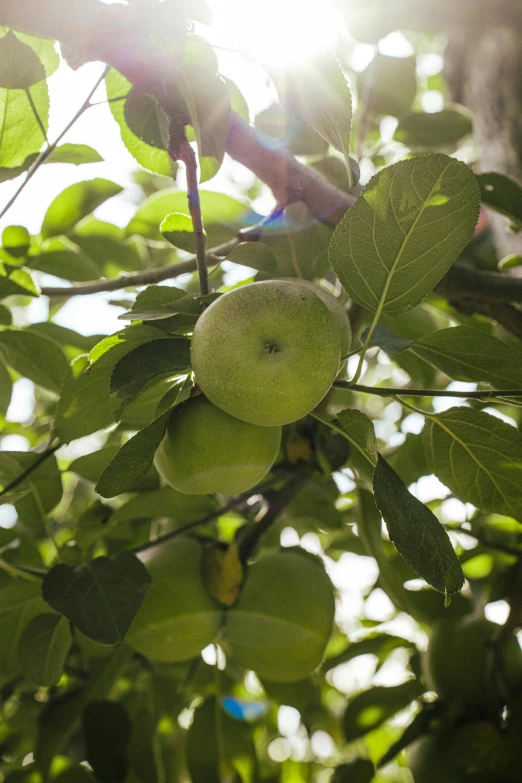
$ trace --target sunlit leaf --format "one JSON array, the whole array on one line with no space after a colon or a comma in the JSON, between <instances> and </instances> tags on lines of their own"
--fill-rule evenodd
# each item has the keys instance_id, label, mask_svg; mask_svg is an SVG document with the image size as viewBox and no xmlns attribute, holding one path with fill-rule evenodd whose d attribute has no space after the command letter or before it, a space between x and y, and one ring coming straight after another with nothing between
<instances>
[{"instance_id":1,"label":"sunlit leaf","mask_svg":"<svg viewBox=\"0 0 522 783\"><path fill-rule=\"evenodd\" d=\"M118 125L123 143L139 165L151 172L170 177L175 171L175 167L164 148L153 146L138 136L128 125L125 114L126 99L131 89L131 84L120 74L116 70L111 70L105 80L111 113ZM132 97L131 102L131 109L129 113L133 124L138 123L138 117L141 117L138 130L144 131L146 124L143 120L143 99ZM154 139L158 141L159 126L154 126ZM150 126L147 126L147 137L150 138ZM144 112L150 117L150 113Z\"/></svg>"},{"instance_id":2,"label":"sunlit leaf","mask_svg":"<svg viewBox=\"0 0 522 783\"><path fill-rule=\"evenodd\" d=\"M372 688L357 695L349 703L343 717L343 728L346 741L351 742L368 733L406 707L419 696L423 693L424 689L417 680L410 680L402 684L390 687L384 687L380 686Z\"/></svg>"},{"instance_id":3,"label":"sunlit leaf","mask_svg":"<svg viewBox=\"0 0 522 783\"><path fill-rule=\"evenodd\" d=\"M13 31L9 30L6 35L0 38L0 88L11 90L25 90L46 78L45 70L39 58L31 48L20 41Z\"/></svg>"},{"instance_id":4,"label":"sunlit leaf","mask_svg":"<svg viewBox=\"0 0 522 783\"><path fill-rule=\"evenodd\" d=\"M49 338L27 330L18 329L6 329L0 332L0 352L6 362L21 375L30 379L35 383L55 392L59 392L63 381L69 370L69 364L59 345Z\"/></svg>"},{"instance_id":5,"label":"sunlit leaf","mask_svg":"<svg viewBox=\"0 0 522 783\"><path fill-rule=\"evenodd\" d=\"M522 521L522 497L520 491L522 483L522 435L516 428L485 412L464 407L457 407L428 418L424 432L426 452L429 464L436 476L464 502L469 502L481 509L511 516Z\"/></svg>"},{"instance_id":6,"label":"sunlit leaf","mask_svg":"<svg viewBox=\"0 0 522 783\"><path fill-rule=\"evenodd\" d=\"M418 304L447 271L472 237L479 213L480 192L475 177L465 164L441 154L431 154L400 162L386 168L373 177L336 228L329 249L330 260L343 285L354 300L373 312L398 314Z\"/></svg>"},{"instance_id":7,"label":"sunlit leaf","mask_svg":"<svg viewBox=\"0 0 522 783\"><path fill-rule=\"evenodd\" d=\"M44 239L66 233L72 229L80 220L90 214L99 206L122 191L122 186L105 179L98 178L79 182L69 186L56 197L45 214L42 226L42 235Z\"/></svg>"},{"instance_id":8,"label":"sunlit leaf","mask_svg":"<svg viewBox=\"0 0 522 783\"><path fill-rule=\"evenodd\" d=\"M308 67L300 63L298 68L287 68L283 73L272 73L283 108L298 120L312 127L333 146L343 154L351 178L351 168L349 160L349 154L352 114L352 100L349 87L338 60L332 52L322 54L320 58L312 59Z\"/></svg>"}]
</instances>

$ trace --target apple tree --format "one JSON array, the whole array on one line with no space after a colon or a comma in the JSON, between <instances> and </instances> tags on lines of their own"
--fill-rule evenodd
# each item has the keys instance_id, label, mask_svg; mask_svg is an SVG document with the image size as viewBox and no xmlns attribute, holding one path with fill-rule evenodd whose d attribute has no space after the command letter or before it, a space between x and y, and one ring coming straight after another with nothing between
<instances>
[{"instance_id":1,"label":"apple tree","mask_svg":"<svg viewBox=\"0 0 522 783\"><path fill-rule=\"evenodd\" d=\"M0 502L0 780L9 783L432 783L514 783L522 778L522 652L516 634L522 627L522 310L522 290L521 9L515 0L372 0L330 3L333 40L297 60L289 55L300 34L274 54L269 21L257 29L266 58L244 47L234 52L236 73L258 74L247 94L230 76L230 61L214 37L224 5L208 0L2 0L0 7ZM71 132L94 113L132 162L132 180L116 182L90 136L72 143ZM97 79L59 133L54 131L52 99L60 73L72 84L96 62ZM61 193L47 197L54 171L75 172ZM102 330L99 306L119 317L120 328ZM37 228L29 204L30 193L45 205ZM252 6L251 26L265 9Z\"/></svg>"}]
</instances>

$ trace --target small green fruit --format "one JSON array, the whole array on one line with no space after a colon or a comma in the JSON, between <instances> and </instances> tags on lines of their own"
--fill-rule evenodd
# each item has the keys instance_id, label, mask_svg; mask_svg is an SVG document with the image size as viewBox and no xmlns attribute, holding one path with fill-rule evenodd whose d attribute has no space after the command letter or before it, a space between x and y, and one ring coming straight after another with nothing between
<instances>
[{"instance_id":1,"label":"small green fruit","mask_svg":"<svg viewBox=\"0 0 522 783\"><path fill-rule=\"evenodd\" d=\"M444 699L479 705L496 698L494 687L490 677L493 651L491 646L494 637L499 629L497 625L483 617L468 616L462 619L449 619L440 621L433 629L427 651L423 659L423 674L428 685ZM505 654L505 667L504 676L508 685L514 687L522 683L522 649L514 636L510 641Z\"/></svg>"},{"instance_id":2,"label":"small green fruit","mask_svg":"<svg viewBox=\"0 0 522 783\"><path fill-rule=\"evenodd\" d=\"M281 440L281 427L260 427L235 418L214 405L201 395L190 399L172 412L168 422L166 434L156 453L155 464L162 477L175 489L185 494L205 494L220 493L230 495L237 494L254 486L268 473L278 454Z\"/></svg>"},{"instance_id":3,"label":"small green fruit","mask_svg":"<svg viewBox=\"0 0 522 783\"><path fill-rule=\"evenodd\" d=\"M205 310L195 326L191 348L192 365L197 382L205 394L213 403L233 416L250 423L265 426L281 425L295 421L310 412L326 394L337 374L340 363L340 338L335 320L319 297L300 281L272 280L242 286L223 295Z\"/></svg>"},{"instance_id":4,"label":"small green fruit","mask_svg":"<svg viewBox=\"0 0 522 783\"><path fill-rule=\"evenodd\" d=\"M308 280L289 278L282 278L287 280L291 280L305 286L314 292L325 304L336 322L339 331L341 352L341 357L345 357L349 353L352 339L351 326L347 313L345 309L338 298L334 296L320 286Z\"/></svg>"},{"instance_id":5,"label":"small green fruit","mask_svg":"<svg viewBox=\"0 0 522 783\"><path fill-rule=\"evenodd\" d=\"M448 753L449 737L434 735L428 735L415 742L411 748L410 763L410 770L413 776L414 783L483 783L477 776L468 776L456 765L452 754Z\"/></svg>"},{"instance_id":6,"label":"small green fruit","mask_svg":"<svg viewBox=\"0 0 522 783\"><path fill-rule=\"evenodd\" d=\"M201 578L202 560L202 549L200 543L188 537L180 537L146 551L140 555L152 579L152 584L126 636L126 641L132 649L153 660L170 663L185 661L197 656L203 648L213 642L221 624L222 612L205 587Z\"/></svg>"},{"instance_id":7,"label":"small green fruit","mask_svg":"<svg viewBox=\"0 0 522 783\"><path fill-rule=\"evenodd\" d=\"M244 668L252 669L262 678L276 682L293 682L307 677L321 662L331 633L335 607L332 584L320 561L302 550L286 549L265 554L248 569L245 582L237 604L228 612L227 635L232 650Z\"/></svg>"}]
</instances>

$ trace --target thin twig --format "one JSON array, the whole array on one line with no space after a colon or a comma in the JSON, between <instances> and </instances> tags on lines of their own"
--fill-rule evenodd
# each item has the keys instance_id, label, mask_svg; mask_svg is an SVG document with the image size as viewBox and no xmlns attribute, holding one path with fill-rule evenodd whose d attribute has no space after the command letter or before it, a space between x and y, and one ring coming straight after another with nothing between
<instances>
[{"instance_id":1,"label":"thin twig","mask_svg":"<svg viewBox=\"0 0 522 783\"><path fill-rule=\"evenodd\" d=\"M67 133L82 115L91 105L90 100L107 74L110 69L107 65L103 72L96 82L82 105L67 125L54 141L46 149L41 152L39 156L28 170L26 177L10 199L0 213L0 219L4 216L17 199L39 168L44 163Z\"/></svg>"},{"instance_id":2,"label":"thin twig","mask_svg":"<svg viewBox=\"0 0 522 783\"><path fill-rule=\"evenodd\" d=\"M197 268L197 259L194 255L186 261L162 267L151 269L141 273L125 275L110 280L82 283L67 287L43 287L41 291L42 295L53 296L68 298L118 290L157 283L164 280L178 277L184 274L194 272ZM239 239L234 239L210 249L208 255L225 256L239 243Z\"/></svg>"},{"instance_id":3,"label":"thin twig","mask_svg":"<svg viewBox=\"0 0 522 783\"><path fill-rule=\"evenodd\" d=\"M196 248L196 260L200 286L200 292L203 297L209 293L209 286L205 242L205 235L202 218L198 184L198 172L196 155L189 142L185 141L178 145L176 158L180 160L185 164L187 180L187 192L189 211L192 219Z\"/></svg>"},{"instance_id":4,"label":"thin twig","mask_svg":"<svg viewBox=\"0 0 522 783\"><path fill-rule=\"evenodd\" d=\"M132 551L136 553L142 552L155 547L198 527L202 526L210 522L240 505L251 497L261 494L271 488L276 478L272 477L270 481L257 488L253 488L231 499L228 503L203 517L191 523L187 524L153 540L134 548Z\"/></svg>"},{"instance_id":5,"label":"thin twig","mask_svg":"<svg viewBox=\"0 0 522 783\"><path fill-rule=\"evenodd\" d=\"M18 476L0 491L0 497L6 494L20 484L45 461L49 457L52 455L61 447L62 443L58 442L57 444L47 449L39 455L37 455L37 459Z\"/></svg>"},{"instance_id":6,"label":"thin twig","mask_svg":"<svg viewBox=\"0 0 522 783\"><path fill-rule=\"evenodd\" d=\"M32 111L38 125L43 135L45 141L48 145L48 139L46 130L43 122L40 116L30 91L30 87L25 89L26 95Z\"/></svg>"},{"instance_id":7,"label":"thin twig","mask_svg":"<svg viewBox=\"0 0 522 783\"><path fill-rule=\"evenodd\" d=\"M444 397L477 399L483 401L487 401L491 399L510 397L513 398L522 398L522 390L466 391L443 390L429 389L414 389L404 388L402 389L382 387L373 387L357 384L352 384L348 381L342 380L336 380L333 384L334 387L385 397L390 396Z\"/></svg>"},{"instance_id":8,"label":"thin twig","mask_svg":"<svg viewBox=\"0 0 522 783\"><path fill-rule=\"evenodd\" d=\"M304 480L304 476L294 475L284 487L275 492L267 493L264 498L268 501L268 507L266 512L259 521L252 523L239 541L239 554L242 562L246 562L253 553L258 542L262 536L274 523L278 518L281 513L291 500Z\"/></svg>"}]
</instances>

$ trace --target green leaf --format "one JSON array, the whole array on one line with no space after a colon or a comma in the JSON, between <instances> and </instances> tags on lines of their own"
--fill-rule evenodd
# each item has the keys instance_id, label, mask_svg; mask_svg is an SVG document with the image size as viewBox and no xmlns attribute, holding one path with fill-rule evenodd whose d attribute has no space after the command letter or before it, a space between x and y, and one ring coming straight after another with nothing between
<instances>
[{"instance_id":1,"label":"green leaf","mask_svg":"<svg viewBox=\"0 0 522 783\"><path fill-rule=\"evenodd\" d=\"M195 710L194 718L187 735L186 754L188 769L192 783L219 783L222 779L219 772L220 762L232 762L241 759L248 769L244 771L248 776L247 780L257 780L259 777L253 775L256 764L256 755L251 733L247 724L233 719L220 707L216 707L215 697L210 697ZM219 748L216 720L217 709L219 712L220 746Z\"/></svg>"},{"instance_id":2,"label":"green leaf","mask_svg":"<svg viewBox=\"0 0 522 783\"><path fill-rule=\"evenodd\" d=\"M319 58L314 58L306 68L301 63L298 68L286 70L279 75L273 75L283 108L296 119L312 127L335 148L343 154L350 177L351 171L349 155L352 115L352 100L349 87L338 60L332 52L325 53Z\"/></svg>"},{"instance_id":3,"label":"green leaf","mask_svg":"<svg viewBox=\"0 0 522 783\"><path fill-rule=\"evenodd\" d=\"M112 374L110 383L111 395L125 399L132 399L142 392L151 381L161 376L175 376L190 370L190 342L184 338L170 338L162 340L156 340L151 343L134 349L116 364Z\"/></svg>"},{"instance_id":4,"label":"green leaf","mask_svg":"<svg viewBox=\"0 0 522 783\"><path fill-rule=\"evenodd\" d=\"M212 247L229 240L233 234L241 229L257 223L261 220L261 216L256 213L245 203L225 194L204 190L200 190L200 201L203 220L207 232L208 246ZM162 236L159 228L165 217L169 214L178 212L183 213L187 208L187 194L176 189L166 189L158 192L149 197L139 208L127 227L127 235L135 233L151 239L161 240Z\"/></svg>"},{"instance_id":5,"label":"green leaf","mask_svg":"<svg viewBox=\"0 0 522 783\"><path fill-rule=\"evenodd\" d=\"M327 672L340 665L354 659L356 657L369 654L374 655L379 659L380 665L395 649L417 649L414 643L403 638L384 633L378 633L359 641L350 643L346 649L334 657L326 659L323 664L323 670Z\"/></svg>"},{"instance_id":6,"label":"green leaf","mask_svg":"<svg viewBox=\"0 0 522 783\"><path fill-rule=\"evenodd\" d=\"M54 40L45 38L41 38L18 31L14 34L22 43L30 47L38 57L44 69L46 78L50 76L58 69L60 63L60 58L56 50L56 45ZM5 27L0 27L0 33L5 35L9 32L9 28Z\"/></svg>"},{"instance_id":7,"label":"green leaf","mask_svg":"<svg viewBox=\"0 0 522 783\"><path fill-rule=\"evenodd\" d=\"M84 479L95 483L98 479L101 473L107 466L114 457L119 449L119 446L107 446L101 449L77 458L70 463L67 470L76 474Z\"/></svg>"},{"instance_id":8,"label":"green leaf","mask_svg":"<svg viewBox=\"0 0 522 783\"><path fill-rule=\"evenodd\" d=\"M160 226L161 233L166 240L174 246L188 252L196 253L196 246L195 235L193 231L193 224L190 216L182 213L173 213L166 216Z\"/></svg>"},{"instance_id":9,"label":"green leaf","mask_svg":"<svg viewBox=\"0 0 522 783\"><path fill-rule=\"evenodd\" d=\"M335 769L333 777L331 779L331 783L371 783L375 774L375 768L373 764L370 760L360 758L346 764L342 764Z\"/></svg>"},{"instance_id":10,"label":"green leaf","mask_svg":"<svg viewBox=\"0 0 522 783\"><path fill-rule=\"evenodd\" d=\"M398 314L415 306L433 289L471 239L478 219L480 203L479 189L474 175L466 165L441 154L431 154L400 162L386 168L372 178L355 203L348 211L335 230L329 249L330 260L343 285L352 299L373 312Z\"/></svg>"},{"instance_id":11,"label":"green leaf","mask_svg":"<svg viewBox=\"0 0 522 783\"><path fill-rule=\"evenodd\" d=\"M3 363L0 363L0 415L5 416L9 407L11 399L13 384L9 373L6 367Z\"/></svg>"},{"instance_id":12,"label":"green leaf","mask_svg":"<svg viewBox=\"0 0 522 783\"><path fill-rule=\"evenodd\" d=\"M26 523L40 527L44 516L55 508L62 498L63 491L61 477L55 456L51 454L36 468L31 472L29 476L16 487L16 492L24 493L23 497L15 501L16 510L21 520ZM42 455L33 452L2 451L0 455L0 482L4 487L16 479Z\"/></svg>"},{"instance_id":13,"label":"green leaf","mask_svg":"<svg viewBox=\"0 0 522 783\"><path fill-rule=\"evenodd\" d=\"M69 372L69 364L59 345L52 339L28 330L16 329L6 329L0 332L0 353L8 364L21 375L28 378L37 384L58 393L65 377Z\"/></svg>"},{"instance_id":14,"label":"green leaf","mask_svg":"<svg viewBox=\"0 0 522 783\"><path fill-rule=\"evenodd\" d=\"M65 143L55 148L47 158L46 163L66 163L78 165L103 162L103 158L95 149L90 146L85 144Z\"/></svg>"},{"instance_id":15,"label":"green leaf","mask_svg":"<svg viewBox=\"0 0 522 783\"><path fill-rule=\"evenodd\" d=\"M370 114L380 116L385 115L400 116L409 110L414 100L417 91L416 70L416 57L405 57L405 58L389 56L378 53L358 78L358 95L368 95L367 109Z\"/></svg>"},{"instance_id":16,"label":"green leaf","mask_svg":"<svg viewBox=\"0 0 522 783\"><path fill-rule=\"evenodd\" d=\"M20 637L25 628L32 618L45 612L50 611L41 596L41 586L39 581L27 581L20 579L11 579L0 590L0 683L2 687L19 673L19 667L17 649Z\"/></svg>"},{"instance_id":17,"label":"green leaf","mask_svg":"<svg viewBox=\"0 0 522 783\"><path fill-rule=\"evenodd\" d=\"M361 693L351 700L344 714L342 723L345 737L348 742L356 740L379 726L398 712L408 706L423 693L424 689L417 680L410 680L400 685L389 687L375 687Z\"/></svg>"},{"instance_id":18,"label":"green leaf","mask_svg":"<svg viewBox=\"0 0 522 783\"><path fill-rule=\"evenodd\" d=\"M178 85L182 97L188 111L187 121L193 126L198 148L198 159L200 171L200 181L205 182L215 176L223 161L230 124L230 100L227 86L221 77L204 67L196 64L183 66L180 70Z\"/></svg>"},{"instance_id":19,"label":"green leaf","mask_svg":"<svg viewBox=\"0 0 522 783\"><path fill-rule=\"evenodd\" d=\"M422 149L453 146L462 138L472 132L472 116L464 107L447 107L438 112L412 112L401 115L393 138L412 149Z\"/></svg>"},{"instance_id":20,"label":"green leaf","mask_svg":"<svg viewBox=\"0 0 522 783\"><path fill-rule=\"evenodd\" d=\"M40 253L28 257L27 263L30 268L47 273L56 277L74 282L81 282L99 279L101 275L101 270L85 252L66 237L53 237L42 244Z\"/></svg>"},{"instance_id":21,"label":"green leaf","mask_svg":"<svg viewBox=\"0 0 522 783\"><path fill-rule=\"evenodd\" d=\"M85 566L73 566L61 563L53 567L45 576L42 586L42 594L44 599L51 607L65 616L83 633L89 638L99 643L109 645L122 642L151 584L150 578L144 566L132 552L122 551L113 561L106 557L98 557Z\"/></svg>"},{"instance_id":22,"label":"green leaf","mask_svg":"<svg viewBox=\"0 0 522 783\"><path fill-rule=\"evenodd\" d=\"M146 144L157 149L165 151L168 145L169 134L167 118L155 99L133 86L127 95L124 105L124 117L129 129L142 141Z\"/></svg>"},{"instance_id":23,"label":"green leaf","mask_svg":"<svg viewBox=\"0 0 522 783\"><path fill-rule=\"evenodd\" d=\"M110 378L115 365L127 353L139 345L164 337L163 331L147 326L135 326L123 330L103 340L95 346L88 357L79 357L71 364L71 374L66 378L56 410L54 432L65 443L109 426L114 422L121 407L121 401L110 397Z\"/></svg>"},{"instance_id":24,"label":"green leaf","mask_svg":"<svg viewBox=\"0 0 522 783\"><path fill-rule=\"evenodd\" d=\"M446 594L453 594L461 589L464 579L461 567L446 532L436 517L429 509L410 493L399 477L387 462L379 456L373 482L375 501L386 524L390 538L401 555L417 574L437 590Z\"/></svg>"},{"instance_id":25,"label":"green leaf","mask_svg":"<svg viewBox=\"0 0 522 783\"><path fill-rule=\"evenodd\" d=\"M94 490L103 497L108 498L130 491L147 473L153 463L154 455L163 438L170 410L160 416L125 443L114 458L101 475Z\"/></svg>"},{"instance_id":26,"label":"green leaf","mask_svg":"<svg viewBox=\"0 0 522 783\"><path fill-rule=\"evenodd\" d=\"M374 330L370 342L371 346L377 346L388 353L392 355L400 353L411 346L414 341L409 339L401 338L389 329L383 326L379 325ZM365 340L369 330L369 327L361 333L361 341Z\"/></svg>"},{"instance_id":27,"label":"green leaf","mask_svg":"<svg viewBox=\"0 0 522 783\"><path fill-rule=\"evenodd\" d=\"M0 88L11 90L25 90L46 78L46 72L39 58L32 48L21 42L11 29L0 39Z\"/></svg>"},{"instance_id":28,"label":"green leaf","mask_svg":"<svg viewBox=\"0 0 522 783\"><path fill-rule=\"evenodd\" d=\"M39 296L40 292L29 272L24 269L10 266L0 263L0 299L13 295L20 295L34 297Z\"/></svg>"},{"instance_id":29,"label":"green leaf","mask_svg":"<svg viewBox=\"0 0 522 783\"><path fill-rule=\"evenodd\" d=\"M477 179L480 187L482 203L489 208L506 216L510 222L510 227L512 231L518 231L522 230L522 186L516 181L505 175L497 173L485 173L477 175Z\"/></svg>"},{"instance_id":30,"label":"green leaf","mask_svg":"<svg viewBox=\"0 0 522 783\"><path fill-rule=\"evenodd\" d=\"M2 248L14 258L20 258L24 256L29 248L31 240L29 232L24 226L13 225L5 228L2 234Z\"/></svg>"},{"instance_id":31,"label":"green leaf","mask_svg":"<svg viewBox=\"0 0 522 783\"><path fill-rule=\"evenodd\" d=\"M113 197L122 191L122 186L105 179L96 178L76 183L68 187L57 196L48 209L44 217L42 228L42 235L44 239L66 233L72 229L78 222L91 213L108 199Z\"/></svg>"},{"instance_id":32,"label":"green leaf","mask_svg":"<svg viewBox=\"0 0 522 783\"><path fill-rule=\"evenodd\" d=\"M290 116L284 112L279 104L274 104L258 114L255 119L255 128L264 146L277 149L285 147L294 155L324 155L328 149L328 141L308 125ZM346 177L346 168L342 168Z\"/></svg>"},{"instance_id":33,"label":"green leaf","mask_svg":"<svg viewBox=\"0 0 522 783\"><path fill-rule=\"evenodd\" d=\"M270 247L262 242L240 242L227 256L228 261L255 269L268 275L274 275L277 269L277 260L273 252Z\"/></svg>"},{"instance_id":34,"label":"green leaf","mask_svg":"<svg viewBox=\"0 0 522 783\"><path fill-rule=\"evenodd\" d=\"M464 407L456 407L442 413L431 416L427 420L424 432L426 455L431 468L437 477L462 501L471 503L481 509L513 517L522 521L522 496L520 490L522 483L522 435L518 430L488 413Z\"/></svg>"},{"instance_id":35,"label":"green leaf","mask_svg":"<svg viewBox=\"0 0 522 783\"><path fill-rule=\"evenodd\" d=\"M127 774L127 752L132 730L132 724L126 709L121 703L107 701L89 703L83 712L82 721L83 734L86 742L86 758L100 783L122 783Z\"/></svg>"},{"instance_id":36,"label":"green leaf","mask_svg":"<svg viewBox=\"0 0 522 783\"><path fill-rule=\"evenodd\" d=\"M174 523L183 524L195 521L215 511L217 507L215 498L208 496L194 496L181 493L167 485L151 492L143 492L135 495L114 511L113 522L120 524L141 519L153 519L165 518Z\"/></svg>"},{"instance_id":37,"label":"green leaf","mask_svg":"<svg viewBox=\"0 0 522 783\"><path fill-rule=\"evenodd\" d=\"M12 314L9 308L3 305L0 305L0 324L8 326L12 324Z\"/></svg>"},{"instance_id":38,"label":"green leaf","mask_svg":"<svg viewBox=\"0 0 522 783\"><path fill-rule=\"evenodd\" d=\"M347 409L338 413L337 420L340 426L350 441L374 467L377 463L378 454L377 449L377 441L373 424L371 420L364 414L358 410L354 409Z\"/></svg>"},{"instance_id":39,"label":"green leaf","mask_svg":"<svg viewBox=\"0 0 522 783\"><path fill-rule=\"evenodd\" d=\"M96 702L105 698L129 663L131 652L125 645L120 645L108 653L108 657L100 663L93 671L89 680L84 688L79 689L70 689L60 698L50 699L45 705L39 721L37 740L34 749L35 759L39 769L43 771L46 776L53 759L62 749L66 748L72 737L77 733L83 708L90 702Z\"/></svg>"},{"instance_id":40,"label":"green leaf","mask_svg":"<svg viewBox=\"0 0 522 783\"><path fill-rule=\"evenodd\" d=\"M29 156L39 152L45 140L41 129L35 118L32 106L27 93L23 90L14 90L0 89L0 168L6 167L10 169L23 166ZM44 80L29 88L32 102L45 129L47 130L49 113L49 96L47 84Z\"/></svg>"},{"instance_id":41,"label":"green leaf","mask_svg":"<svg viewBox=\"0 0 522 783\"><path fill-rule=\"evenodd\" d=\"M42 614L33 618L27 626L21 636L17 646L19 666L23 674L36 685L48 687L57 683L62 675L67 656L72 643L72 638L68 624L64 617L52 614Z\"/></svg>"},{"instance_id":42,"label":"green leaf","mask_svg":"<svg viewBox=\"0 0 522 783\"><path fill-rule=\"evenodd\" d=\"M457 326L435 332L419 339L409 346L409 351L440 370L453 379L465 382L486 382L499 389L522 388L522 351L515 345L509 345L481 330L465 326Z\"/></svg>"},{"instance_id":43,"label":"green leaf","mask_svg":"<svg viewBox=\"0 0 522 783\"><path fill-rule=\"evenodd\" d=\"M176 168L165 149L152 146L133 132L126 119L126 113L130 115L129 119L135 124L138 116L143 116L144 98L140 98L141 93L135 93L131 99L130 110L125 100L131 91L131 84L120 74L116 70L111 70L105 80L111 113L118 125L123 143L129 152L140 166L150 171L160 175L172 177ZM151 127L142 122L140 128L147 131L145 138L150 138ZM157 141L160 127L156 127L154 137ZM156 114L156 120L162 116Z\"/></svg>"}]
</instances>

